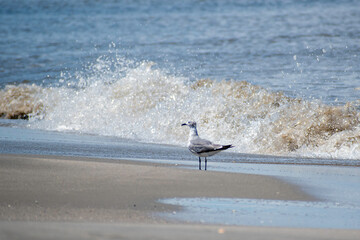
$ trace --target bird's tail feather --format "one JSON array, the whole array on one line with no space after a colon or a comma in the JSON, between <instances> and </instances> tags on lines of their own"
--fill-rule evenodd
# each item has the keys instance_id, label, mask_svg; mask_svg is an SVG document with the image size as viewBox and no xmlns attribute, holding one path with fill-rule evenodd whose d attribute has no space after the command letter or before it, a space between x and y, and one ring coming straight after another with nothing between
<instances>
[{"instance_id":1,"label":"bird's tail feather","mask_svg":"<svg viewBox=\"0 0 360 240\"><path fill-rule=\"evenodd\" d=\"M231 145L223 145L221 148L221 150L226 150L226 149L234 147L234 146L230 144Z\"/></svg>"}]
</instances>

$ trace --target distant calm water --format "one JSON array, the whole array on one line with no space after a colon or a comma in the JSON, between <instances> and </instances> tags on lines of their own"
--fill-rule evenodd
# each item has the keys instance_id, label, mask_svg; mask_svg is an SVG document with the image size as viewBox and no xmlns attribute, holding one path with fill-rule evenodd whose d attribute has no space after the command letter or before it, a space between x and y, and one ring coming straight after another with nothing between
<instances>
[{"instance_id":1,"label":"distant calm water","mask_svg":"<svg viewBox=\"0 0 360 240\"><path fill-rule=\"evenodd\" d=\"M42 1L38 0L0 1L0 116L5 117L16 117L23 112L31 118L26 127L32 128L116 136L148 142L165 143L182 144L186 138L187 132L179 127L179 122L193 119L199 122L199 131L215 141L221 141L239 146L235 151L251 153L359 159L360 145L359 94L360 95L360 1L300 1L282 0L254 1L250 0L230 1L178 1L56 0Z\"/></svg>"}]
</instances>

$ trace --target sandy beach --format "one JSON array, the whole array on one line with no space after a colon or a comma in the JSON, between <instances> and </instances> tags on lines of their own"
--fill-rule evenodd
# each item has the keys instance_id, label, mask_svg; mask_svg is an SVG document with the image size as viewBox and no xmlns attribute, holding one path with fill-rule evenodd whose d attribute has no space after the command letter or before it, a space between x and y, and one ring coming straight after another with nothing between
<instances>
[{"instance_id":1,"label":"sandy beach","mask_svg":"<svg viewBox=\"0 0 360 240\"><path fill-rule=\"evenodd\" d=\"M152 236L152 240L165 237L169 239L183 239L186 235L207 238L220 234L228 237L241 236L253 239L265 237L269 239L345 239L356 239L360 232L355 230L297 229L232 226L196 225L159 218L156 213L182 211L179 207L159 203L158 199L189 197L214 197L264 199L295 200L311 201L316 199L303 191L299 187L273 177L259 175L190 170L167 165L147 162L117 161L92 158L1 154L0 159L0 238L5 239L20 239L26 236L30 239L47 239L51 235L53 239L77 238L82 239L91 239L101 236L102 239L119 238L141 239L146 236ZM61 234L65 229L68 235Z\"/></svg>"}]
</instances>

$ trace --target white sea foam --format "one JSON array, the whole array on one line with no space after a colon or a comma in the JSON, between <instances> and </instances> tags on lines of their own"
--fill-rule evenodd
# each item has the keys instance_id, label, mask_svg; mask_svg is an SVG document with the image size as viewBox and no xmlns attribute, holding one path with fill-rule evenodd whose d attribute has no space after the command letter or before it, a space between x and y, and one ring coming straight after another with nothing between
<instances>
[{"instance_id":1,"label":"white sea foam","mask_svg":"<svg viewBox=\"0 0 360 240\"><path fill-rule=\"evenodd\" d=\"M115 136L149 142L182 145L186 143L187 131L179 125L189 120L197 120L199 133L205 138L224 144L232 144L236 146L233 151L249 153L356 159L360 159L360 114L351 103L344 106L328 106L316 101L308 101L286 97L280 92L272 92L247 82L231 81L216 81L203 79L195 81L169 74L155 66L153 62L129 63L124 60L113 62L100 58L87 69L70 78L61 80L63 86L55 87L42 87L24 84L16 86L8 86L0 92L0 113L4 116L14 116L23 110L22 116L30 116L28 127L33 128L60 131L67 131Z\"/></svg>"}]
</instances>

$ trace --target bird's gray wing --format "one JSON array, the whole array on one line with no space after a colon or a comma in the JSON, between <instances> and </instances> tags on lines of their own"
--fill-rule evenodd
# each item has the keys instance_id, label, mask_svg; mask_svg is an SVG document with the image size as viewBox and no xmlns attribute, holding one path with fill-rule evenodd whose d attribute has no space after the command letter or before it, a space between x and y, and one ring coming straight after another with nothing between
<instances>
[{"instance_id":1,"label":"bird's gray wing","mask_svg":"<svg viewBox=\"0 0 360 240\"><path fill-rule=\"evenodd\" d=\"M205 139L198 138L191 141L189 147L190 151L197 153L211 152L212 151L216 150L214 146L211 141L209 141Z\"/></svg>"}]
</instances>

